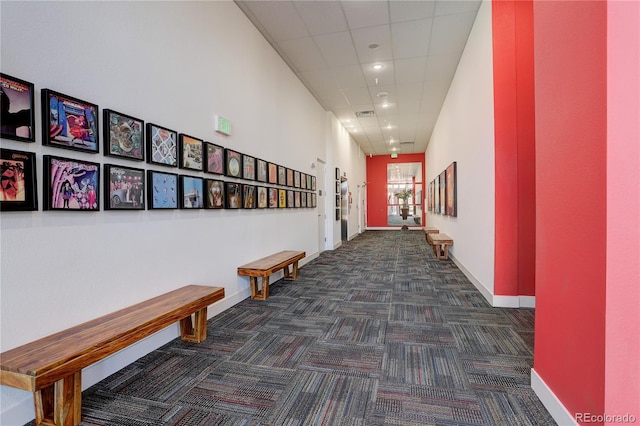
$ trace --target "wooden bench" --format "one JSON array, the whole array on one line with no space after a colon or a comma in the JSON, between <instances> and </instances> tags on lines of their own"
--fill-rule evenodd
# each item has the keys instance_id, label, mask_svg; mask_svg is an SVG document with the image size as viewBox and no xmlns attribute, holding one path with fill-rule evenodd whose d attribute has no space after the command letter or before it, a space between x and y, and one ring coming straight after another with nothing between
<instances>
[{"instance_id":1,"label":"wooden bench","mask_svg":"<svg viewBox=\"0 0 640 426\"><path fill-rule=\"evenodd\" d=\"M435 227L431 226L427 226L423 228L423 229L425 233L425 238L428 242L428 235L434 233L439 233L439 229Z\"/></svg>"},{"instance_id":2,"label":"wooden bench","mask_svg":"<svg viewBox=\"0 0 640 426\"><path fill-rule=\"evenodd\" d=\"M269 279L270 275L279 270L284 269L284 280L296 280L298 277L298 261L305 257L306 253L302 251L282 251L239 267L238 268L238 275L243 276L248 276L250 279L251 299L266 300L269 296ZM258 287L257 277L262 277L261 284L261 288ZM289 265L292 265L292 272L289 271Z\"/></svg>"},{"instance_id":3,"label":"wooden bench","mask_svg":"<svg viewBox=\"0 0 640 426\"><path fill-rule=\"evenodd\" d=\"M182 340L199 343L206 338L207 306L224 298L224 288L204 286L189 285L132 306L87 322L13 349L0 354L0 384L34 392L36 425L78 425L81 420L81 370L90 365L174 323L179 321ZM191 321L193 313L195 324Z\"/></svg>"},{"instance_id":4,"label":"wooden bench","mask_svg":"<svg viewBox=\"0 0 640 426\"><path fill-rule=\"evenodd\" d=\"M432 247L435 254L438 259L448 259L449 246L453 245L453 241L451 237L446 234L442 233L430 233L432 234L427 234L428 240Z\"/></svg>"}]
</instances>

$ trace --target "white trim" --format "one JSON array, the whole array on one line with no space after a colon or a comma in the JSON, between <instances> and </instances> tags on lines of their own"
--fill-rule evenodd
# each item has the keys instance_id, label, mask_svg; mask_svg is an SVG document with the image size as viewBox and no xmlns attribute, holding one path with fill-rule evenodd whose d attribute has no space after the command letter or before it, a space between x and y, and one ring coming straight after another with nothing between
<instances>
[{"instance_id":1,"label":"white trim","mask_svg":"<svg viewBox=\"0 0 640 426\"><path fill-rule=\"evenodd\" d=\"M492 307L515 308L520 308L519 300L519 296L494 295L493 296L493 300Z\"/></svg>"},{"instance_id":2,"label":"white trim","mask_svg":"<svg viewBox=\"0 0 640 426\"><path fill-rule=\"evenodd\" d=\"M398 226L392 227L371 227L367 226L365 230L375 230L396 231L401 231L402 227ZM423 227L419 226L408 226L408 230L413 231L423 231Z\"/></svg>"},{"instance_id":3,"label":"white trim","mask_svg":"<svg viewBox=\"0 0 640 426\"><path fill-rule=\"evenodd\" d=\"M519 306L523 308L535 308L536 302L535 304L536 300L535 296L519 296Z\"/></svg>"},{"instance_id":4,"label":"white trim","mask_svg":"<svg viewBox=\"0 0 640 426\"><path fill-rule=\"evenodd\" d=\"M535 370L532 367L531 372L531 387L534 391L542 403L549 412L558 425L569 426L580 426L562 403Z\"/></svg>"},{"instance_id":5,"label":"white trim","mask_svg":"<svg viewBox=\"0 0 640 426\"><path fill-rule=\"evenodd\" d=\"M82 390L85 390L142 357L180 336L178 322L161 330L125 348L120 351L89 366L82 370ZM0 412L0 424L8 426L21 426L35 419L33 396L32 392L22 391L15 392L16 399L14 403L7 407L3 401L2 408ZM233 295L228 296L208 307L207 318L209 319L228 309L251 295L248 287Z\"/></svg>"},{"instance_id":6,"label":"white trim","mask_svg":"<svg viewBox=\"0 0 640 426\"><path fill-rule=\"evenodd\" d=\"M450 250L449 256L456 265L478 290L487 301L493 306L493 295L490 290L487 289L453 254Z\"/></svg>"}]
</instances>

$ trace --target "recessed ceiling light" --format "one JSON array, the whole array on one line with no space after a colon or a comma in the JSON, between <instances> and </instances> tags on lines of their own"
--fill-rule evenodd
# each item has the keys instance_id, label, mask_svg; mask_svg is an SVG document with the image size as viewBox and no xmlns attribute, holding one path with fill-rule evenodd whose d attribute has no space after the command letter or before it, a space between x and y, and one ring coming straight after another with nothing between
<instances>
[{"instance_id":1,"label":"recessed ceiling light","mask_svg":"<svg viewBox=\"0 0 640 426\"><path fill-rule=\"evenodd\" d=\"M382 91L384 92L378 92L376 96L380 98L385 98L389 96L389 94L390 93Z\"/></svg>"},{"instance_id":2,"label":"recessed ceiling light","mask_svg":"<svg viewBox=\"0 0 640 426\"><path fill-rule=\"evenodd\" d=\"M379 44L375 43L371 43L373 44L369 44L368 47L370 49L375 49L379 47Z\"/></svg>"},{"instance_id":3,"label":"recessed ceiling light","mask_svg":"<svg viewBox=\"0 0 640 426\"><path fill-rule=\"evenodd\" d=\"M383 67L383 65L379 63L372 65L372 69L377 70L381 70Z\"/></svg>"},{"instance_id":4,"label":"recessed ceiling light","mask_svg":"<svg viewBox=\"0 0 640 426\"><path fill-rule=\"evenodd\" d=\"M387 108L389 107L389 103L387 102L383 102L381 105L382 108Z\"/></svg>"},{"instance_id":5,"label":"recessed ceiling light","mask_svg":"<svg viewBox=\"0 0 640 426\"><path fill-rule=\"evenodd\" d=\"M388 124L386 128L388 129L392 129L392 125L390 124Z\"/></svg>"}]
</instances>

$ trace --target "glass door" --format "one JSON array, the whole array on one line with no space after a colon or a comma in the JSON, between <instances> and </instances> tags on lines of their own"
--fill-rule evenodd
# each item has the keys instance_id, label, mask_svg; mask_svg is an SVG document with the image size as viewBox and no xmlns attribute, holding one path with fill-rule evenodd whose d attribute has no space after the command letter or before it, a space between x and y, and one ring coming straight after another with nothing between
<instances>
[{"instance_id":1,"label":"glass door","mask_svg":"<svg viewBox=\"0 0 640 426\"><path fill-rule=\"evenodd\" d=\"M423 227L422 221L423 209L422 203L423 195L422 172L422 163L417 162L415 163L395 163L387 165L387 206L388 226L413 227Z\"/></svg>"}]
</instances>

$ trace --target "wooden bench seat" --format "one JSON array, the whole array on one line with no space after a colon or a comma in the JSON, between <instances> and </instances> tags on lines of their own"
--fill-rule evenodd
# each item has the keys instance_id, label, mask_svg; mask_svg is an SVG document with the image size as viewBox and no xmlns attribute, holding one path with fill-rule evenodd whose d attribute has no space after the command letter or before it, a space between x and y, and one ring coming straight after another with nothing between
<instances>
[{"instance_id":1,"label":"wooden bench seat","mask_svg":"<svg viewBox=\"0 0 640 426\"><path fill-rule=\"evenodd\" d=\"M434 233L439 233L439 229L433 226L425 226L423 229L425 233L425 238L428 242L428 235Z\"/></svg>"},{"instance_id":2,"label":"wooden bench seat","mask_svg":"<svg viewBox=\"0 0 640 426\"><path fill-rule=\"evenodd\" d=\"M432 234L427 234L428 240L432 247L435 254L438 259L448 259L449 246L453 245L453 239L446 234L442 233L430 233Z\"/></svg>"},{"instance_id":3,"label":"wooden bench seat","mask_svg":"<svg viewBox=\"0 0 640 426\"><path fill-rule=\"evenodd\" d=\"M284 270L284 280L296 280L298 277L298 261L304 258L307 254L303 251L282 251L277 253L238 267L238 275L243 276L248 276L250 279L251 299L266 300L269 296L269 278L273 273L282 269ZM258 287L257 277L261 277L261 288ZM292 272L289 271L289 265L292 265Z\"/></svg>"},{"instance_id":4,"label":"wooden bench seat","mask_svg":"<svg viewBox=\"0 0 640 426\"><path fill-rule=\"evenodd\" d=\"M205 286L189 285L162 295L7 351L0 355L0 384L34 392L36 425L78 425L81 419L81 370L86 367L170 325L179 321L182 340L201 343L206 337L207 306L224 298L224 288Z\"/></svg>"}]
</instances>

